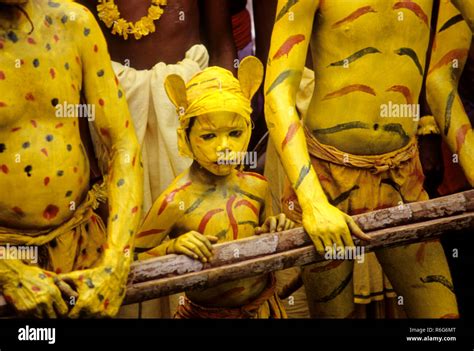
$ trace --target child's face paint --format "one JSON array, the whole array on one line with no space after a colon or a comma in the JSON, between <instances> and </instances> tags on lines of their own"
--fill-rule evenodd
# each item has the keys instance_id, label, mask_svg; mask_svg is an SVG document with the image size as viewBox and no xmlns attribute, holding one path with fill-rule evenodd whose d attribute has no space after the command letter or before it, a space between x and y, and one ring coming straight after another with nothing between
<instances>
[{"instance_id":1,"label":"child's face paint","mask_svg":"<svg viewBox=\"0 0 474 351\"><path fill-rule=\"evenodd\" d=\"M215 112L196 117L196 120L190 131L189 136L190 145L196 160L199 164L213 174L220 176L229 175L239 162L238 161L243 158L247 148L251 132L244 118L234 113L228 112Z\"/></svg>"}]
</instances>

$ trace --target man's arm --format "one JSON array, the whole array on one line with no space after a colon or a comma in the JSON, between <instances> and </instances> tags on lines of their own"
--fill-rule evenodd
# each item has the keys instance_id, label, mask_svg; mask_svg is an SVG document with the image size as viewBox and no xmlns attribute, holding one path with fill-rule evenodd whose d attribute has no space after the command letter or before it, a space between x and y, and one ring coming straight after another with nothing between
<instances>
[{"instance_id":1,"label":"man's arm","mask_svg":"<svg viewBox=\"0 0 474 351\"><path fill-rule=\"evenodd\" d=\"M471 0L451 0L452 4L460 11L463 16L464 19L467 23L471 29L472 32L474 32L474 2Z\"/></svg>"},{"instance_id":2,"label":"man's arm","mask_svg":"<svg viewBox=\"0 0 474 351\"><path fill-rule=\"evenodd\" d=\"M79 317L83 313L94 316L112 316L117 313L125 293L125 287L132 255L133 238L139 222L142 204L143 190L142 167L139 147L123 90L119 85L113 71L105 40L98 24L91 13L80 5L75 5L78 11L73 29L76 42L78 55L77 59L82 67L82 89L87 103L95 106L95 116L93 126L107 150L109 162L106 176L109 219L107 225L107 242L101 262L94 268L83 271L70 272L60 276L65 281L73 283L79 292L79 297L74 307L69 314L70 318Z\"/></svg>"},{"instance_id":3,"label":"man's arm","mask_svg":"<svg viewBox=\"0 0 474 351\"><path fill-rule=\"evenodd\" d=\"M138 259L145 259L154 256L161 256L166 254L167 245L162 244L165 239L184 212L184 210L180 210L180 202L184 203L181 199L180 191L184 190L191 184L187 183L182 184L178 181L174 181L155 201L146 216L135 238L135 245ZM151 251L147 250L154 249Z\"/></svg>"},{"instance_id":4,"label":"man's arm","mask_svg":"<svg viewBox=\"0 0 474 351\"><path fill-rule=\"evenodd\" d=\"M449 3L441 2L438 20L437 31L435 39L436 45L433 49L426 85L427 101L440 128L441 134L453 153L453 162L459 162L463 169L470 184L474 186L474 136L470 122L458 93L458 84L468 53L471 42L472 33L465 21L451 21L459 15L459 11ZM463 5L472 2L462 1Z\"/></svg>"},{"instance_id":5,"label":"man's arm","mask_svg":"<svg viewBox=\"0 0 474 351\"><path fill-rule=\"evenodd\" d=\"M297 90L302 76L312 31L313 23L319 4L319 0L304 0L300 1L286 0L279 0L272 37L264 89L265 100L265 115L270 135L275 145L287 175L296 193L303 211L303 225L306 231L313 241L319 253L324 253L324 246L342 245L353 245L348 226L354 234L362 238L367 239L351 218L334 207L330 205L324 193L310 159L302 125L295 107Z\"/></svg>"},{"instance_id":6,"label":"man's arm","mask_svg":"<svg viewBox=\"0 0 474 351\"><path fill-rule=\"evenodd\" d=\"M202 11L201 16L201 21L203 28L203 32L206 46L209 51L211 66L219 66L227 69L235 74L238 69L234 66L234 62L237 58L237 54L232 32L232 23L230 11L229 0L201 0L200 10Z\"/></svg>"},{"instance_id":7,"label":"man's arm","mask_svg":"<svg viewBox=\"0 0 474 351\"><path fill-rule=\"evenodd\" d=\"M112 69L111 62L106 43L102 33L92 14L87 11L87 19L84 23L84 27L80 33L82 37L80 43L81 60L83 69L83 89L87 104L95 104L95 118L93 125L102 142L106 146L109 156L109 162L107 176L107 183L109 211L109 219L107 225L107 232L109 251L123 252L123 250L131 245L132 239L139 223L142 203L142 169L139 146L135 133L124 92L119 85Z\"/></svg>"}]
</instances>

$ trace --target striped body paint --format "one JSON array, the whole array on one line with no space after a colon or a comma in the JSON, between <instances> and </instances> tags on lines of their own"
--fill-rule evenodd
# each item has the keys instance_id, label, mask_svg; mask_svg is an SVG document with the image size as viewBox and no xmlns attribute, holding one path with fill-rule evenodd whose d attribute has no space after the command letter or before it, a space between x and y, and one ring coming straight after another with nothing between
<instances>
[{"instance_id":1,"label":"striped body paint","mask_svg":"<svg viewBox=\"0 0 474 351\"><path fill-rule=\"evenodd\" d=\"M291 51L294 46L304 41L305 40L305 36L301 34L297 34L297 35L290 36L281 46L273 56L271 60L275 60L286 55L288 56L290 51Z\"/></svg>"},{"instance_id":2,"label":"striped body paint","mask_svg":"<svg viewBox=\"0 0 474 351\"><path fill-rule=\"evenodd\" d=\"M395 51L396 54L402 56L406 55L407 56L412 59L412 60L415 64L418 70L420 75L423 75L423 69L416 53L413 49L404 47L406 48L401 48Z\"/></svg>"},{"instance_id":3,"label":"striped body paint","mask_svg":"<svg viewBox=\"0 0 474 351\"><path fill-rule=\"evenodd\" d=\"M328 67L343 66L344 66L353 62L367 55L381 53L379 50L373 47L367 47L365 48L360 50L354 53L342 60L331 63Z\"/></svg>"},{"instance_id":4,"label":"striped body paint","mask_svg":"<svg viewBox=\"0 0 474 351\"><path fill-rule=\"evenodd\" d=\"M378 12L376 11L371 7L373 6L364 6L354 11L350 14L344 18L336 22L332 25L332 28L336 28L344 24L346 24L354 21L360 17L366 14L370 13L374 13Z\"/></svg>"},{"instance_id":5,"label":"striped body paint","mask_svg":"<svg viewBox=\"0 0 474 351\"><path fill-rule=\"evenodd\" d=\"M427 14L424 11L417 3L410 0L406 0L404 1L398 2L393 5L393 9L396 10L402 9L406 9L414 13L417 17L421 19L425 25L429 26Z\"/></svg>"}]
</instances>

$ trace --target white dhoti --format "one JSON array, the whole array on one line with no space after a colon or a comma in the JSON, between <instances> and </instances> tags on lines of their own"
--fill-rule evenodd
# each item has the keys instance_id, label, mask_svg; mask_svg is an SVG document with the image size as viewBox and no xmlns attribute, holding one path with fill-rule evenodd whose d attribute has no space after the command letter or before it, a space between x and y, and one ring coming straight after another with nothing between
<instances>
[{"instance_id":1,"label":"white dhoti","mask_svg":"<svg viewBox=\"0 0 474 351\"><path fill-rule=\"evenodd\" d=\"M208 66L209 58L206 48L202 45L195 45L187 51L183 60L175 64L157 63L151 70L137 70L113 61L113 68L125 93L139 142L142 147L142 154L144 169L144 214L148 211L154 201L180 173L190 166L191 160L179 155L177 147L177 137L178 117L175 108L169 100L164 88L164 79L171 74L178 74L186 82L195 74Z\"/></svg>"}]
</instances>

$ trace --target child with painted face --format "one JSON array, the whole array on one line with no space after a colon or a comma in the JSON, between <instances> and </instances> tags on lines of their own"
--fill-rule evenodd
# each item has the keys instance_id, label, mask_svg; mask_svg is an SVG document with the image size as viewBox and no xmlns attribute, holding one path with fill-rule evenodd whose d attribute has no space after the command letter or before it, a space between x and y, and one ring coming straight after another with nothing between
<instances>
[{"instance_id":1,"label":"child with painted face","mask_svg":"<svg viewBox=\"0 0 474 351\"><path fill-rule=\"evenodd\" d=\"M250 158L246 152L251 133L250 100L261 84L264 66L254 57L247 57L240 65L237 79L227 70L217 67L211 67L194 76L187 84L177 75L168 76L165 82L165 88L170 99L176 107L179 115L180 125L178 129L178 147L181 154L195 159L190 168L177 177L164 193L158 198L147 215L136 239L136 252L139 260L173 253L183 254L206 263L212 258L212 243L234 240L262 233L286 230L294 227L294 223L281 214L277 216L269 216L270 204L269 186L265 178L259 174L241 171L244 162ZM188 291L186 303L179 306L176 318L283 318L286 314L275 292L275 280L272 273L226 283L205 290ZM167 236L170 240L164 241Z\"/></svg>"}]
</instances>

